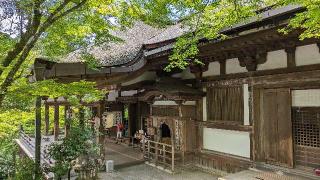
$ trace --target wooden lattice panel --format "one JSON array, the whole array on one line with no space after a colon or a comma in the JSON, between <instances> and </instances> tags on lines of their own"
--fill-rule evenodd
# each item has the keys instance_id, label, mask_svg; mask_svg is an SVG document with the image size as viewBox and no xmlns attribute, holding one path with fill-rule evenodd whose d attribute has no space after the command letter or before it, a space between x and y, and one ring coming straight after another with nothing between
<instances>
[{"instance_id":1,"label":"wooden lattice panel","mask_svg":"<svg viewBox=\"0 0 320 180\"><path fill-rule=\"evenodd\" d=\"M294 108L293 111L293 119L292 117L293 125L293 129L295 145L305 146L312 147L320 147L320 110L318 111L314 109L310 108L311 109L304 109Z\"/></svg>"},{"instance_id":2,"label":"wooden lattice panel","mask_svg":"<svg viewBox=\"0 0 320 180\"><path fill-rule=\"evenodd\" d=\"M320 163L320 156L319 158L320 150L320 108L293 108L293 114L292 118L293 124L294 145L295 164L303 166L317 168Z\"/></svg>"}]
</instances>

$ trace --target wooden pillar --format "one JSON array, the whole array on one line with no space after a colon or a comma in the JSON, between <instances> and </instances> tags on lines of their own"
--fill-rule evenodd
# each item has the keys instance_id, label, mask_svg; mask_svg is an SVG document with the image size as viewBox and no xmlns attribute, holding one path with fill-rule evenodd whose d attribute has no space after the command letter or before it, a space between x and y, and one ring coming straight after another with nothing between
<instances>
[{"instance_id":1,"label":"wooden pillar","mask_svg":"<svg viewBox=\"0 0 320 180\"><path fill-rule=\"evenodd\" d=\"M287 67L294 67L296 66L296 62L295 58L296 59L295 57L296 47L294 46L290 47L285 48L285 49L287 56Z\"/></svg>"},{"instance_id":2,"label":"wooden pillar","mask_svg":"<svg viewBox=\"0 0 320 180\"><path fill-rule=\"evenodd\" d=\"M54 103L55 101L54 108L54 139L55 141L58 140L59 132L59 106L57 100L57 98L55 98Z\"/></svg>"},{"instance_id":3,"label":"wooden pillar","mask_svg":"<svg viewBox=\"0 0 320 180\"><path fill-rule=\"evenodd\" d=\"M226 73L226 60L221 60L223 61L219 61L220 65L220 75L225 75Z\"/></svg>"},{"instance_id":4,"label":"wooden pillar","mask_svg":"<svg viewBox=\"0 0 320 180\"><path fill-rule=\"evenodd\" d=\"M35 110L35 146L35 179L41 179L40 165L41 159L40 160L41 156L40 157L41 153L41 97L37 97L36 99L35 106L36 109Z\"/></svg>"},{"instance_id":5,"label":"wooden pillar","mask_svg":"<svg viewBox=\"0 0 320 180\"><path fill-rule=\"evenodd\" d=\"M138 129L136 130L141 130L143 126L142 124L141 111L141 103L139 100L137 103L137 117Z\"/></svg>"},{"instance_id":6,"label":"wooden pillar","mask_svg":"<svg viewBox=\"0 0 320 180\"><path fill-rule=\"evenodd\" d=\"M98 115L100 120L99 133L100 131L99 136L100 152L100 154L103 160L105 159L105 146L104 148L105 140L104 129L105 129L104 125L105 123L103 118L103 114L105 109L105 100L101 100L103 101L100 101L98 109Z\"/></svg>"},{"instance_id":7,"label":"wooden pillar","mask_svg":"<svg viewBox=\"0 0 320 180\"><path fill-rule=\"evenodd\" d=\"M65 108L65 112L64 116L65 122L65 136L66 138L69 134L70 129L71 125L71 114L70 116L71 111L70 106L66 105Z\"/></svg>"},{"instance_id":8,"label":"wooden pillar","mask_svg":"<svg viewBox=\"0 0 320 180\"><path fill-rule=\"evenodd\" d=\"M50 108L48 104L47 103L47 99L45 102L45 135L49 135L49 128L50 124L49 117L49 112Z\"/></svg>"}]
</instances>

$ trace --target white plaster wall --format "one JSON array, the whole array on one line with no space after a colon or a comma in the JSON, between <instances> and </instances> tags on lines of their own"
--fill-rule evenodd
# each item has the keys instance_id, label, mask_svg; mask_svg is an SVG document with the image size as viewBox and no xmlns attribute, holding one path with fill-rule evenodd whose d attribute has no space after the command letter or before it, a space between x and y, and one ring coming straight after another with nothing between
<instances>
[{"instance_id":1,"label":"white plaster wall","mask_svg":"<svg viewBox=\"0 0 320 180\"><path fill-rule=\"evenodd\" d=\"M232 58L234 59L227 59L226 62L226 73L229 74L235 73L248 72L246 68L247 67L241 67L238 59L236 58Z\"/></svg>"},{"instance_id":2,"label":"white plaster wall","mask_svg":"<svg viewBox=\"0 0 320 180\"><path fill-rule=\"evenodd\" d=\"M319 106L320 106L320 89L310 89L306 90L293 90L292 93L292 106L312 107Z\"/></svg>"},{"instance_id":3,"label":"white plaster wall","mask_svg":"<svg viewBox=\"0 0 320 180\"><path fill-rule=\"evenodd\" d=\"M109 91L107 101L116 101L116 99L118 96L118 91L114 90L110 90L112 91Z\"/></svg>"},{"instance_id":4,"label":"white plaster wall","mask_svg":"<svg viewBox=\"0 0 320 180\"><path fill-rule=\"evenodd\" d=\"M196 76L192 73L191 72L189 67L188 67L184 70L183 71L181 74L181 78L184 79L194 79L195 77Z\"/></svg>"},{"instance_id":5,"label":"white plaster wall","mask_svg":"<svg viewBox=\"0 0 320 180\"><path fill-rule=\"evenodd\" d=\"M210 62L208 66L208 70L204 72L203 71L203 76L205 77L207 76L220 75L220 63L218 62Z\"/></svg>"},{"instance_id":6,"label":"white plaster wall","mask_svg":"<svg viewBox=\"0 0 320 180\"><path fill-rule=\"evenodd\" d=\"M176 105L178 104L174 101L156 101L152 104L155 105Z\"/></svg>"},{"instance_id":7,"label":"white plaster wall","mask_svg":"<svg viewBox=\"0 0 320 180\"><path fill-rule=\"evenodd\" d=\"M203 109L203 121L207 121L207 102L206 101L207 99L205 95L203 98L202 104L203 103L202 105ZM203 92L206 92L206 88L203 88Z\"/></svg>"},{"instance_id":8,"label":"white plaster wall","mask_svg":"<svg viewBox=\"0 0 320 180\"><path fill-rule=\"evenodd\" d=\"M227 130L208 128L204 128L203 131L203 148L209 150L230 154L243 157L250 158L250 136L249 132L244 132Z\"/></svg>"},{"instance_id":9,"label":"white plaster wall","mask_svg":"<svg viewBox=\"0 0 320 180\"><path fill-rule=\"evenodd\" d=\"M267 61L263 64L259 64L257 68L257 70L265 70L272 69L283 68L287 67L287 56L285 51L283 50L278 50L276 51L272 51L267 53Z\"/></svg>"},{"instance_id":10,"label":"white plaster wall","mask_svg":"<svg viewBox=\"0 0 320 180\"><path fill-rule=\"evenodd\" d=\"M315 44L310 44L312 45L298 46L296 49L296 65L299 66L303 65L318 64L320 63L320 55L318 46Z\"/></svg>"},{"instance_id":11,"label":"white plaster wall","mask_svg":"<svg viewBox=\"0 0 320 180\"><path fill-rule=\"evenodd\" d=\"M244 114L244 125L250 125L249 116L249 89L248 84L244 84L243 87L243 97L244 111L243 116Z\"/></svg>"},{"instance_id":12,"label":"white plaster wall","mask_svg":"<svg viewBox=\"0 0 320 180\"><path fill-rule=\"evenodd\" d=\"M185 69L180 73L173 74L172 77L176 78L187 79L195 79L195 75L192 73L191 72L189 67L188 67Z\"/></svg>"},{"instance_id":13,"label":"white plaster wall","mask_svg":"<svg viewBox=\"0 0 320 180\"><path fill-rule=\"evenodd\" d=\"M137 94L137 90L131 90L129 91L121 91L121 96L132 96L136 94Z\"/></svg>"},{"instance_id":14,"label":"white plaster wall","mask_svg":"<svg viewBox=\"0 0 320 180\"><path fill-rule=\"evenodd\" d=\"M196 105L196 101L187 101L182 104L184 105Z\"/></svg>"},{"instance_id":15,"label":"white plaster wall","mask_svg":"<svg viewBox=\"0 0 320 180\"><path fill-rule=\"evenodd\" d=\"M170 77L177 78L181 78L182 77L182 73L177 73L175 74L174 74Z\"/></svg>"},{"instance_id":16,"label":"white plaster wall","mask_svg":"<svg viewBox=\"0 0 320 180\"><path fill-rule=\"evenodd\" d=\"M150 80L155 80L157 76L156 73L157 72L149 71L148 71L144 73L138 77L132 80L128 81L124 83L121 84L124 86L136 83L141 81Z\"/></svg>"}]
</instances>

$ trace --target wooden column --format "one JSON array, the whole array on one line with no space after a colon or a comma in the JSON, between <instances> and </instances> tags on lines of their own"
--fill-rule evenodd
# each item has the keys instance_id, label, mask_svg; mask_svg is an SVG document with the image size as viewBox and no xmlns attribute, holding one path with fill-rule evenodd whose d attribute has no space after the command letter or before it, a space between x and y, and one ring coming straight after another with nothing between
<instances>
[{"instance_id":1,"label":"wooden column","mask_svg":"<svg viewBox=\"0 0 320 180\"><path fill-rule=\"evenodd\" d=\"M138 129L136 130L141 130L143 126L142 124L141 111L141 103L139 100L137 103L137 117Z\"/></svg>"},{"instance_id":2,"label":"wooden column","mask_svg":"<svg viewBox=\"0 0 320 180\"><path fill-rule=\"evenodd\" d=\"M100 131L99 136L99 144L101 145L100 148L100 154L103 160L105 159L105 146L104 148L105 140L104 129L105 129L104 125L105 123L103 118L103 114L105 109L105 100L101 100L103 101L100 101L98 109L98 115L100 120L99 133Z\"/></svg>"},{"instance_id":3,"label":"wooden column","mask_svg":"<svg viewBox=\"0 0 320 180\"><path fill-rule=\"evenodd\" d=\"M54 139L55 141L58 140L59 132L59 106L57 100L57 98L55 98L54 103L55 101L54 108Z\"/></svg>"},{"instance_id":4,"label":"wooden column","mask_svg":"<svg viewBox=\"0 0 320 180\"><path fill-rule=\"evenodd\" d=\"M40 166L41 158L40 154L41 156L41 97L37 97L36 99L35 106L36 109L34 110L36 111L35 114L35 179L40 179L41 177Z\"/></svg>"},{"instance_id":5,"label":"wooden column","mask_svg":"<svg viewBox=\"0 0 320 180\"><path fill-rule=\"evenodd\" d=\"M285 51L287 55L287 67L294 67L296 66L296 62L295 58L296 59L295 57L296 47L294 46L290 47L285 48Z\"/></svg>"},{"instance_id":6,"label":"wooden column","mask_svg":"<svg viewBox=\"0 0 320 180\"><path fill-rule=\"evenodd\" d=\"M69 134L70 129L71 125L71 118L69 113L71 113L70 110L70 106L66 105L65 108L65 113L64 117L65 121L65 136L66 138Z\"/></svg>"},{"instance_id":7,"label":"wooden column","mask_svg":"<svg viewBox=\"0 0 320 180\"><path fill-rule=\"evenodd\" d=\"M128 136L131 137L132 133L131 122L132 124L130 116L130 103L128 103L127 105L126 103L128 110Z\"/></svg>"},{"instance_id":8,"label":"wooden column","mask_svg":"<svg viewBox=\"0 0 320 180\"><path fill-rule=\"evenodd\" d=\"M50 124L49 117L49 112L50 108L48 104L47 103L47 99L45 102L45 135L49 135L49 128Z\"/></svg>"}]
</instances>

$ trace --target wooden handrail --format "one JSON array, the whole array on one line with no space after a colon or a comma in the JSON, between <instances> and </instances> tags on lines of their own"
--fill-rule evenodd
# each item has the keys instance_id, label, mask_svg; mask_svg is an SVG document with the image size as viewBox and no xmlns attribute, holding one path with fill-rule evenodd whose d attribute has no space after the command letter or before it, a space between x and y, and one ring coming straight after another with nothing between
<instances>
[{"instance_id":1,"label":"wooden handrail","mask_svg":"<svg viewBox=\"0 0 320 180\"><path fill-rule=\"evenodd\" d=\"M157 164L161 165L165 165L169 166L171 171L174 172L175 168L175 160L176 162L175 155L175 148L174 143L172 138L172 144L167 144L150 140L145 140L147 141L142 143L144 157L149 161L153 161L157 166Z\"/></svg>"}]
</instances>

